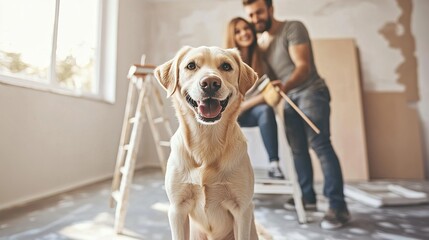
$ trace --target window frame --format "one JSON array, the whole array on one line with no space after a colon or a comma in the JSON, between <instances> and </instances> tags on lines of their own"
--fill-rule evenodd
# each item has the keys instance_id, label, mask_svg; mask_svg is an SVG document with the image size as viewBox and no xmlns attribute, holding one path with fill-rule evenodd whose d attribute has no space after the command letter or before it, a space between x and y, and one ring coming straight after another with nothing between
<instances>
[{"instance_id":1,"label":"window frame","mask_svg":"<svg viewBox=\"0 0 429 240\"><path fill-rule=\"evenodd\" d=\"M25 78L8 75L0 74L0 84L4 84L58 94L95 100L102 101L113 104L115 102L116 82L117 35L118 17L118 0L99 0L98 16L97 37L98 46L95 53L95 63L94 67L97 93L90 93L77 90L68 89L60 86L56 80L56 71L55 67L56 55L56 48L58 33L58 27L60 0L55 0L55 19L52 39L51 58L48 76L48 82L39 82Z\"/></svg>"}]
</instances>

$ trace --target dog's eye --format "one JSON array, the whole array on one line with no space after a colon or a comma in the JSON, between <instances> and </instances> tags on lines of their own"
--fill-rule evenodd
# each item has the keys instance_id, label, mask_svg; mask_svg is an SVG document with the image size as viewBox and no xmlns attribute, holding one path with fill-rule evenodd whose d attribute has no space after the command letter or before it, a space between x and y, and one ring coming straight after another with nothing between
<instances>
[{"instance_id":1,"label":"dog's eye","mask_svg":"<svg viewBox=\"0 0 429 240\"><path fill-rule=\"evenodd\" d=\"M221 68L225 71L231 71L232 70L232 66L228 63L223 63L221 66Z\"/></svg>"},{"instance_id":2,"label":"dog's eye","mask_svg":"<svg viewBox=\"0 0 429 240\"><path fill-rule=\"evenodd\" d=\"M196 66L195 62L192 62L188 63L189 64L185 67L189 70L193 70L197 67Z\"/></svg>"}]
</instances>

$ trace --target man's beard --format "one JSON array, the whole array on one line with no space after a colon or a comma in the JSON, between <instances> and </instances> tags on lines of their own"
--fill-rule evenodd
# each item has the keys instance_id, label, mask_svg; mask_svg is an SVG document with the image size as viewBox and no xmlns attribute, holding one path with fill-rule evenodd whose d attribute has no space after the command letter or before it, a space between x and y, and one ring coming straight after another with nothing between
<instances>
[{"instance_id":1,"label":"man's beard","mask_svg":"<svg viewBox=\"0 0 429 240\"><path fill-rule=\"evenodd\" d=\"M272 21L270 17L265 21L263 21L263 27L258 27L258 23L253 25L255 26L255 28L258 34L259 33L264 33L262 32L267 31L271 28L272 24Z\"/></svg>"}]
</instances>

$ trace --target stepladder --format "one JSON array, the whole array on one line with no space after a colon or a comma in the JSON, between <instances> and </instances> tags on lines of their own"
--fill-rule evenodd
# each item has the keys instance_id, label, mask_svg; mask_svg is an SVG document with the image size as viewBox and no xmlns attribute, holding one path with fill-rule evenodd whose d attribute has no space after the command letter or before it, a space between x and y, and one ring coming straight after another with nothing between
<instances>
[{"instance_id":1,"label":"stepladder","mask_svg":"<svg viewBox=\"0 0 429 240\"><path fill-rule=\"evenodd\" d=\"M150 131L154 141L161 168L164 173L169 149L169 141L173 132L168 118L164 111L164 101L159 90L159 86L153 74L156 66L136 64L130 67L127 77L129 81L125 111L116 163L112 184L112 191L110 199L110 206L115 208L115 212L114 229L116 233L122 233L124 227L133 176L142 136L147 139L148 133L143 133L145 124L148 123Z\"/></svg>"},{"instance_id":2,"label":"stepladder","mask_svg":"<svg viewBox=\"0 0 429 240\"><path fill-rule=\"evenodd\" d=\"M298 181L294 164L286 138L285 133L283 109L286 102L282 101L275 109L277 126L278 126L279 150L280 155L285 157L283 158L285 169L284 167L286 178L283 180L273 179L267 178L267 172L265 169L257 168L254 169L255 175L255 186L254 190L255 194L280 194L291 195L293 198L295 203L295 207L299 223L307 223L308 219L302 202L302 193Z\"/></svg>"}]
</instances>

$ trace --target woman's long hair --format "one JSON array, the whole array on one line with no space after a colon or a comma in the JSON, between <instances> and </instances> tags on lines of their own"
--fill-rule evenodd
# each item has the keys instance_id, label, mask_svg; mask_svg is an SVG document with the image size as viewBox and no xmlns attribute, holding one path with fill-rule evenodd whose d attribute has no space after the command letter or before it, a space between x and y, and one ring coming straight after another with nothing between
<instances>
[{"instance_id":1,"label":"woman's long hair","mask_svg":"<svg viewBox=\"0 0 429 240\"><path fill-rule=\"evenodd\" d=\"M253 68L254 71L258 73L258 76L262 76L265 72L263 68L261 53L257 43L257 38L256 31L253 25L248 22L248 21L241 17L236 17L231 19L227 26L227 30L225 40L225 48L237 48L240 52L242 48L236 44L235 37L235 27L238 22L241 21L245 22L249 27L251 29L254 40L249 48L248 53L249 54L245 60L246 64Z\"/></svg>"}]
</instances>

